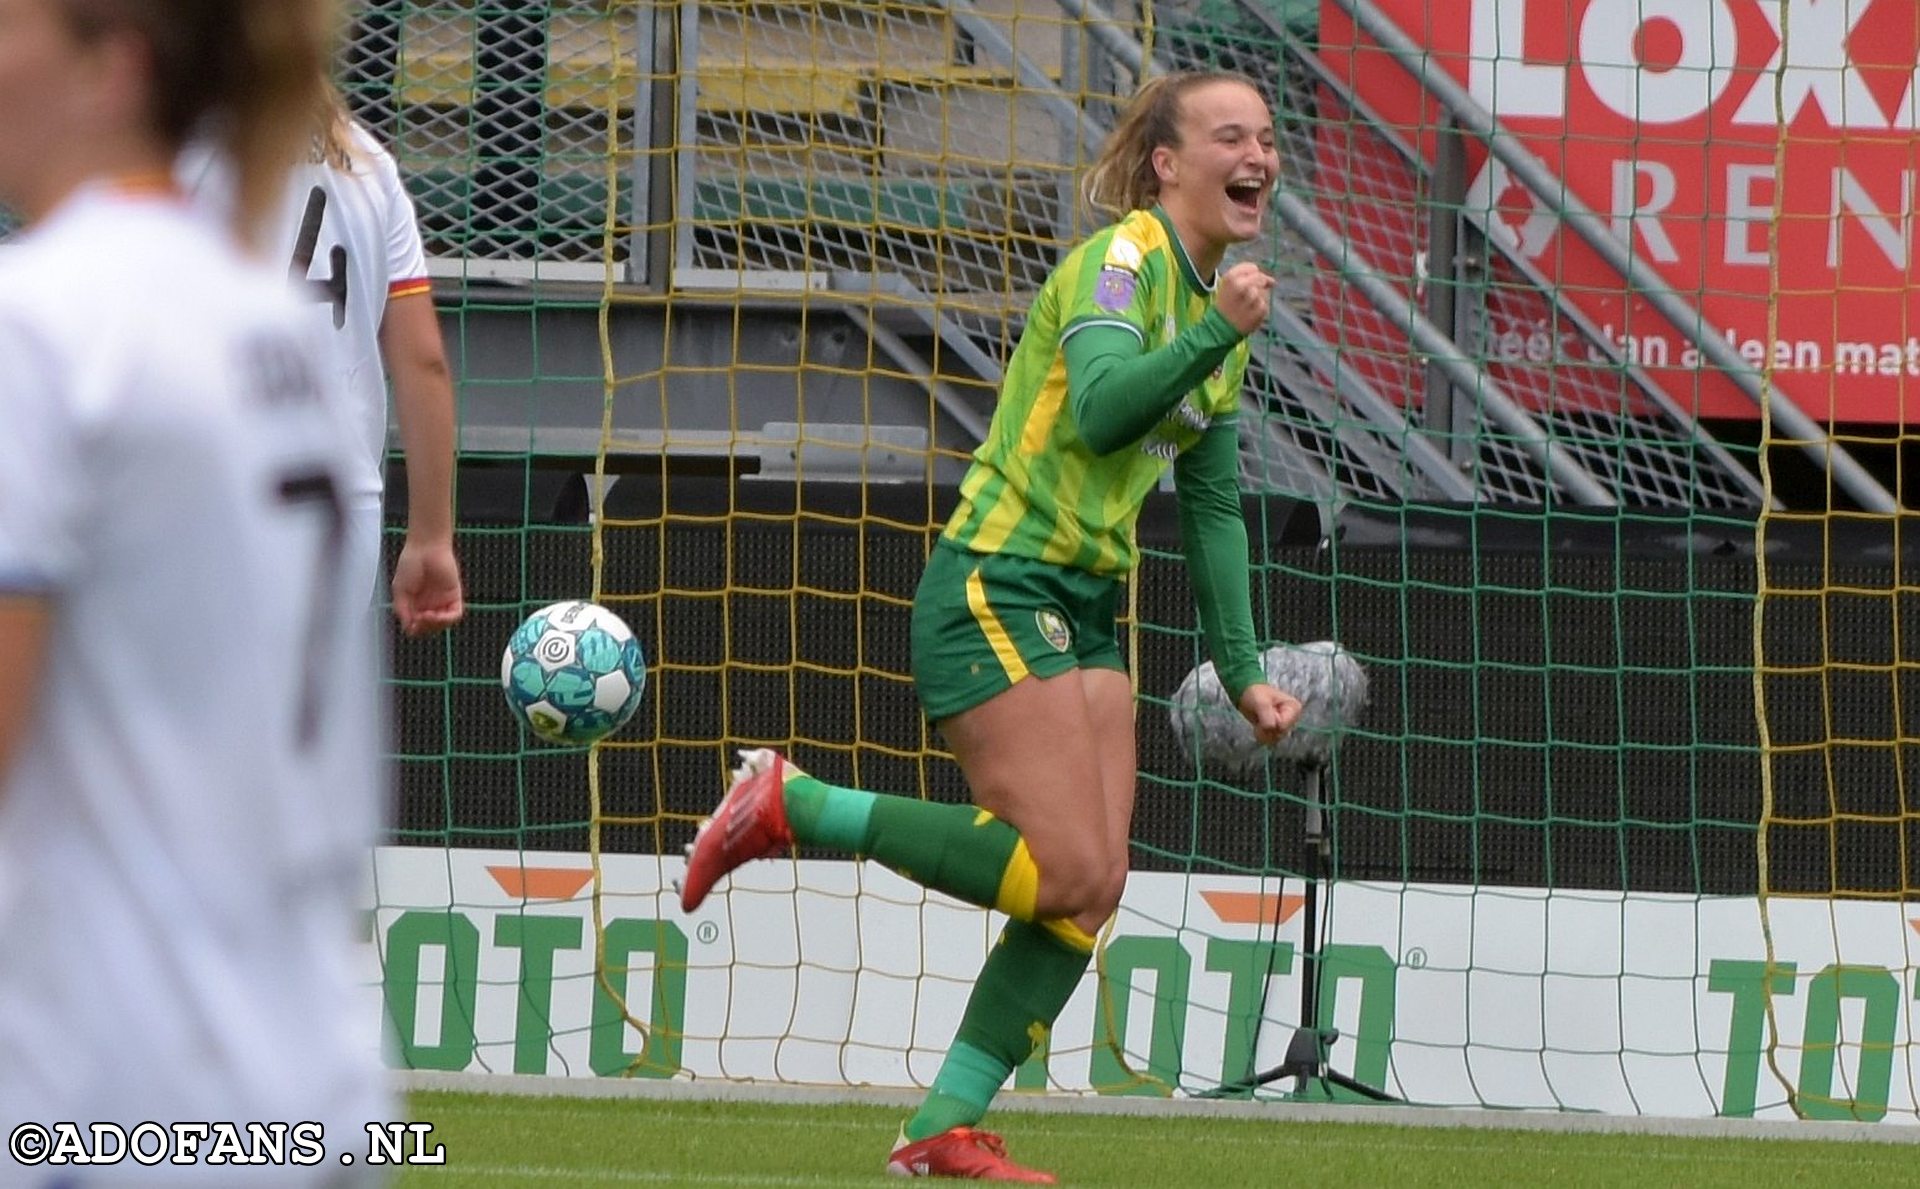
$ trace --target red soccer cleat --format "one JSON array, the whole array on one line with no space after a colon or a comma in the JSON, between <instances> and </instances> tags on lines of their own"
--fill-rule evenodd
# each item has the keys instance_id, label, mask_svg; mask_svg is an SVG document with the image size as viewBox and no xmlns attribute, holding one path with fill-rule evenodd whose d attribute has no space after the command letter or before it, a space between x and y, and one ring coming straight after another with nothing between
<instances>
[{"instance_id":1,"label":"red soccer cleat","mask_svg":"<svg viewBox=\"0 0 1920 1189\"><path fill-rule=\"evenodd\" d=\"M1007 1156L1004 1141L997 1135L966 1126L958 1126L916 1142L907 1142L903 1135L890 1156L885 1170L889 1175L903 1177L933 1177L1047 1184L1057 1184L1055 1175L1015 1164Z\"/></svg>"},{"instance_id":2,"label":"red soccer cleat","mask_svg":"<svg viewBox=\"0 0 1920 1189\"><path fill-rule=\"evenodd\" d=\"M679 886L683 911L691 914L723 876L750 860L776 856L792 848L793 836L785 810L783 793L785 772L798 770L772 749L740 750L741 765L732 772L732 783L711 817L701 824L693 842L686 847L687 867Z\"/></svg>"}]
</instances>

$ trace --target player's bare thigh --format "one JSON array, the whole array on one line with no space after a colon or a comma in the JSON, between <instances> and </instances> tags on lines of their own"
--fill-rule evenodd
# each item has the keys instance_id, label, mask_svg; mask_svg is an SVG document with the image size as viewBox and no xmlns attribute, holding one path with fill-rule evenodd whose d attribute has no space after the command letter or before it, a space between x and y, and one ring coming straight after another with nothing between
<instances>
[{"instance_id":1,"label":"player's bare thigh","mask_svg":"<svg viewBox=\"0 0 1920 1189\"><path fill-rule=\"evenodd\" d=\"M941 730L967 777L975 802L1019 830L1040 873L1036 913L1043 919L1068 917L1097 929L1116 905L1124 878L1134 782L1133 698L1128 676L1115 670L1091 669L1047 677L1026 677L986 702L942 721Z\"/></svg>"},{"instance_id":2,"label":"player's bare thigh","mask_svg":"<svg viewBox=\"0 0 1920 1189\"><path fill-rule=\"evenodd\" d=\"M1080 669L1101 769L1101 782L1105 797L1109 854L1117 866L1109 873L1114 883L1109 893L1116 906L1124 884L1131 838L1131 821L1135 802L1138 765L1137 758L1136 704L1130 675L1113 669Z\"/></svg>"}]
</instances>

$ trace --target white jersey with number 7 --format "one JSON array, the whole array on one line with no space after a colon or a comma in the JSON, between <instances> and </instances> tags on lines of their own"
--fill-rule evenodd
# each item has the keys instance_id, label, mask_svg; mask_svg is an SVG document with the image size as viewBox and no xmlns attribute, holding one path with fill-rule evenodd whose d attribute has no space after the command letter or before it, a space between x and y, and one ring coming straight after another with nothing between
<instances>
[{"instance_id":1,"label":"white jersey with number 7","mask_svg":"<svg viewBox=\"0 0 1920 1189\"><path fill-rule=\"evenodd\" d=\"M357 448L310 323L277 270L254 265L176 195L95 187L81 192L0 256L0 421L8 438L0 471L0 594L43 601L51 612L46 664L16 758L0 786L0 1120L323 1120L329 1142L364 1149L363 1122L389 1109L378 1066L378 1008L356 984L356 893L389 791L372 643L338 558Z\"/></svg>"}]
</instances>

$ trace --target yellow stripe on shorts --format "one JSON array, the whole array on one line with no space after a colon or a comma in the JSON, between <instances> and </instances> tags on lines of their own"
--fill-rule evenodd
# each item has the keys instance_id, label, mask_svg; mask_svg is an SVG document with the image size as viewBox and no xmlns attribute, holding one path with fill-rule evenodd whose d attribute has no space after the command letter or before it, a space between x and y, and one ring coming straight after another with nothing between
<instances>
[{"instance_id":1,"label":"yellow stripe on shorts","mask_svg":"<svg viewBox=\"0 0 1920 1189\"><path fill-rule=\"evenodd\" d=\"M966 586L968 606L1010 682L1017 682L1028 675L1028 669L1006 630L988 603L980 572L977 566L967 577Z\"/></svg>"}]
</instances>

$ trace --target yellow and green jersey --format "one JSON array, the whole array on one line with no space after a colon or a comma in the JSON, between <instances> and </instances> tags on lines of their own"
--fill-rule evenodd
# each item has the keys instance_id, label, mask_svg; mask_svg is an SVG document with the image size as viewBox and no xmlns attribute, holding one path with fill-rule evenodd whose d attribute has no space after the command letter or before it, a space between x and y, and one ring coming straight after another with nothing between
<instances>
[{"instance_id":1,"label":"yellow and green jersey","mask_svg":"<svg viewBox=\"0 0 1920 1189\"><path fill-rule=\"evenodd\" d=\"M1224 359L1139 440L1103 455L1089 447L1072 412L1064 347L1069 336L1094 325L1121 328L1138 336L1146 353L1166 346L1203 319L1211 306L1212 286L1199 277L1163 213L1135 211L1077 247L1046 280L1009 364L991 427L961 485L962 500L943 533L946 541L978 552L1015 554L1106 575L1126 572L1136 564L1135 523L1144 501L1174 458L1197 443L1209 427L1233 419L1248 358L1244 340L1225 350Z\"/></svg>"}]
</instances>

